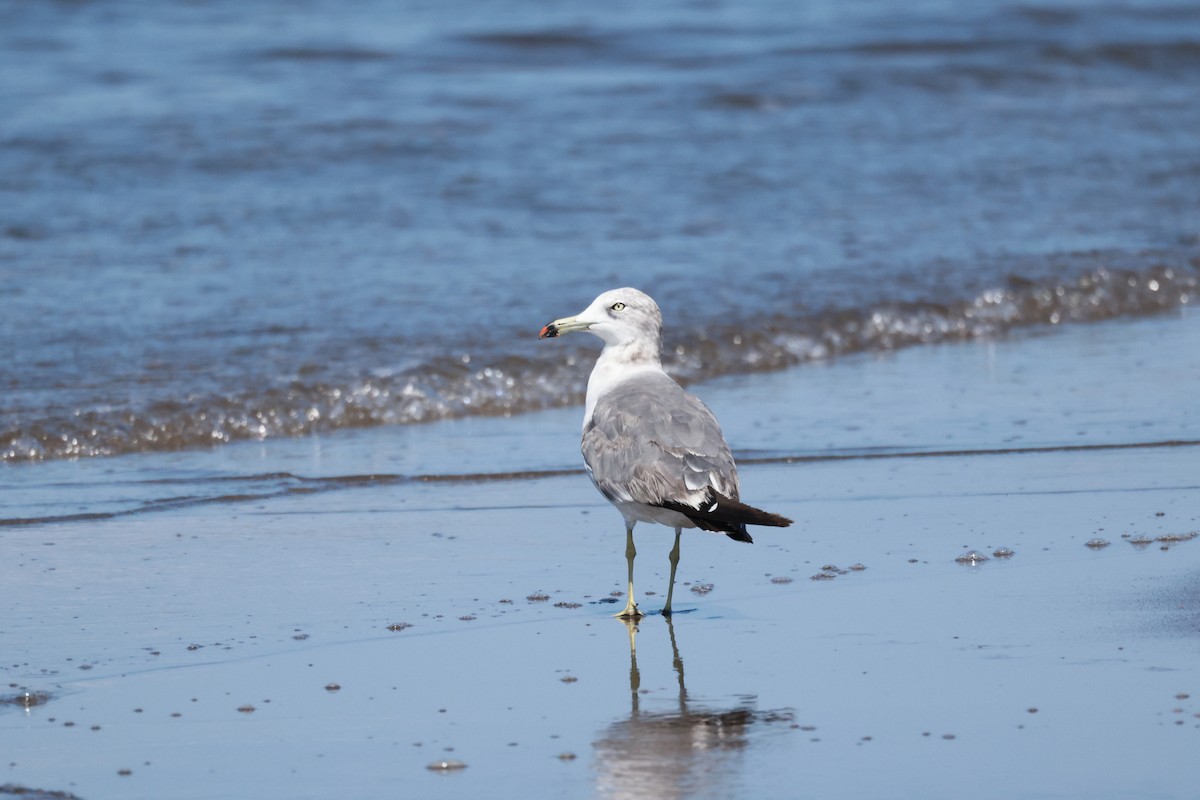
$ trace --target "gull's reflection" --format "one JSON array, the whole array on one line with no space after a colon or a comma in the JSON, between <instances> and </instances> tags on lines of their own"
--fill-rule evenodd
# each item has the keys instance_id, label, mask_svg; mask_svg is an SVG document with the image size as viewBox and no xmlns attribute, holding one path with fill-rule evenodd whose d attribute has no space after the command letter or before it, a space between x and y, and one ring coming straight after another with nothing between
<instances>
[{"instance_id":1,"label":"gull's reflection","mask_svg":"<svg viewBox=\"0 0 1200 800\"><path fill-rule=\"evenodd\" d=\"M722 709L689 700L682 661L671 617L658 617L665 622L671 646L678 696L667 708L644 708L636 646L637 622L622 620L629 628L630 660L630 715L609 725L594 745L599 791L610 798L674 798L688 796L733 796L744 750L751 744L755 728L776 723L790 724L794 716L792 710L759 711L752 696L742 696L734 707Z\"/></svg>"}]
</instances>

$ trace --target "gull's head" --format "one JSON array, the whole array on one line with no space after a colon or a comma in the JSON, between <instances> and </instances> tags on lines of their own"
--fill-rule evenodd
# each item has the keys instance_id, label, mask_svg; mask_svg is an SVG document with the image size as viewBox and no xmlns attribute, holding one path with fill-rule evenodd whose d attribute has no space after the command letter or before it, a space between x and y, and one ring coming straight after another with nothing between
<instances>
[{"instance_id":1,"label":"gull's head","mask_svg":"<svg viewBox=\"0 0 1200 800\"><path fill-rule=\"evenodd\" d=\"M653 299L641 291L631 288L609 290L600 295L583 311L577 315L556 320L543 327L538 338L552 338L574 331L586 331L601 338L607 345L618 345L643 344L653 349L656 355L661 341L662 315Z\"/></svg>"}]
</instances>

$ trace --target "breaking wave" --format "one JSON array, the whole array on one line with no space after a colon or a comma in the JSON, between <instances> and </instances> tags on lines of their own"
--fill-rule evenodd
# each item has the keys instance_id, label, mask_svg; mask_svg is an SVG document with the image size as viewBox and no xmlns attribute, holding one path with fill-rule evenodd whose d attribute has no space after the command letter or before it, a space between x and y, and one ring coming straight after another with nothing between
<instances>
[{"instance_id":1,"label":"breaking wave","mask_svg":"<svg viewBox=\"0 0 1200 800\"><path fill-rule=\"evenodd\" d=\"M548 348L538 358L499 354L480 364L469 355L448 356L389 376L366 375L342 383L295 380L288 385L219 395L190 396L119 408L77 409L64 418L14 419L0 430L0 459L16 462L209 447L237 441L296 436L344 428L415 424L471 415L509 415L581 402L595 349L580 345ZM1159 264L1132 271L1097 267L1068 282L1036 283L1013 275L1005 285L953 302L912 302L728 320L706 329L667 331L664 366L685 384L725 375L775 370L848 354L992 337L1021 328L1091 322L1123 316L1156 314L1193 303L1200 292L1200 258L1181 264Z\"/></svg>"}]
</instances>

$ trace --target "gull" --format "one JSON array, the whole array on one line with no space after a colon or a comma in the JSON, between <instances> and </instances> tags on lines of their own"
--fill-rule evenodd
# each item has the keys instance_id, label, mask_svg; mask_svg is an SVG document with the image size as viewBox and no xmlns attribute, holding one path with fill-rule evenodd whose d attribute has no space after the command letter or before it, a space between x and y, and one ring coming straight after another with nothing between
<instances>
[{"instance_id":1,"label":"gull","mask_svg":"<svg viewBox=\"0 0 1200 800\"><path fill-rule=\"evenodd\" d=\"M635 288L621 288L602 293L580 314L556 320L541 328L539 339L554 338L569 332L587 331L605 342L588 381L581 448L588 475L598 489L624 517L629 588L625 610L614 616L635 620L643 615L634 600L633 574L636 551L632 532L637 522L658 523L675 529L675 542L669 556L671 566L668 593L662 615L670 616L681 534L684 527L724 533L737 542L753 542L746 525L785 527L792 523L789 519L739 502L739 483L734 459L711 410L664 372L661 363L662 312L652 298Z\"/></svg>"}]
</instances>

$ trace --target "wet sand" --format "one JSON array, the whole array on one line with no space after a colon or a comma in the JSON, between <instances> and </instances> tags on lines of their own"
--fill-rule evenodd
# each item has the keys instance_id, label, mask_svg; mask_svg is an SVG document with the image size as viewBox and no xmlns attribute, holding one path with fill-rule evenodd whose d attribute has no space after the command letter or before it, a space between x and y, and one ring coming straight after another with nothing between
<instances>
[{"instance_id":1,"label":"wet sand","mask_svg":"<svg viewBox=\"0 0 1200 800\"><path fill-rule=\"evenodd\" d=\"M419 797L1190 797L1200 775L1200 537L1200 446L1173 442L1200 440L1197 319L1185 317L1095 326L1002 342L930 348L700 386L741 457L745 498L797 521L790 530L758 530L752 547L694 532L684 539L675 619L649 614L632 633L610 615L624 579L622 523L580 473L508 480L411 482L2 531L0 557L7 566L0 636L2 695L48 692L44 703L0 705L0 784L100 798ZM296 473L350 473L352 463L380 466L389 451L432 446L463 472L573 468L578 409L504 420L480 420L324 440L318 460L311 447L219 457L288 462ZM661 606L671 532L639 526L638 590L644 611ZM955 561L973 550L987 561Z\"/></svg>"}]
</instances>

